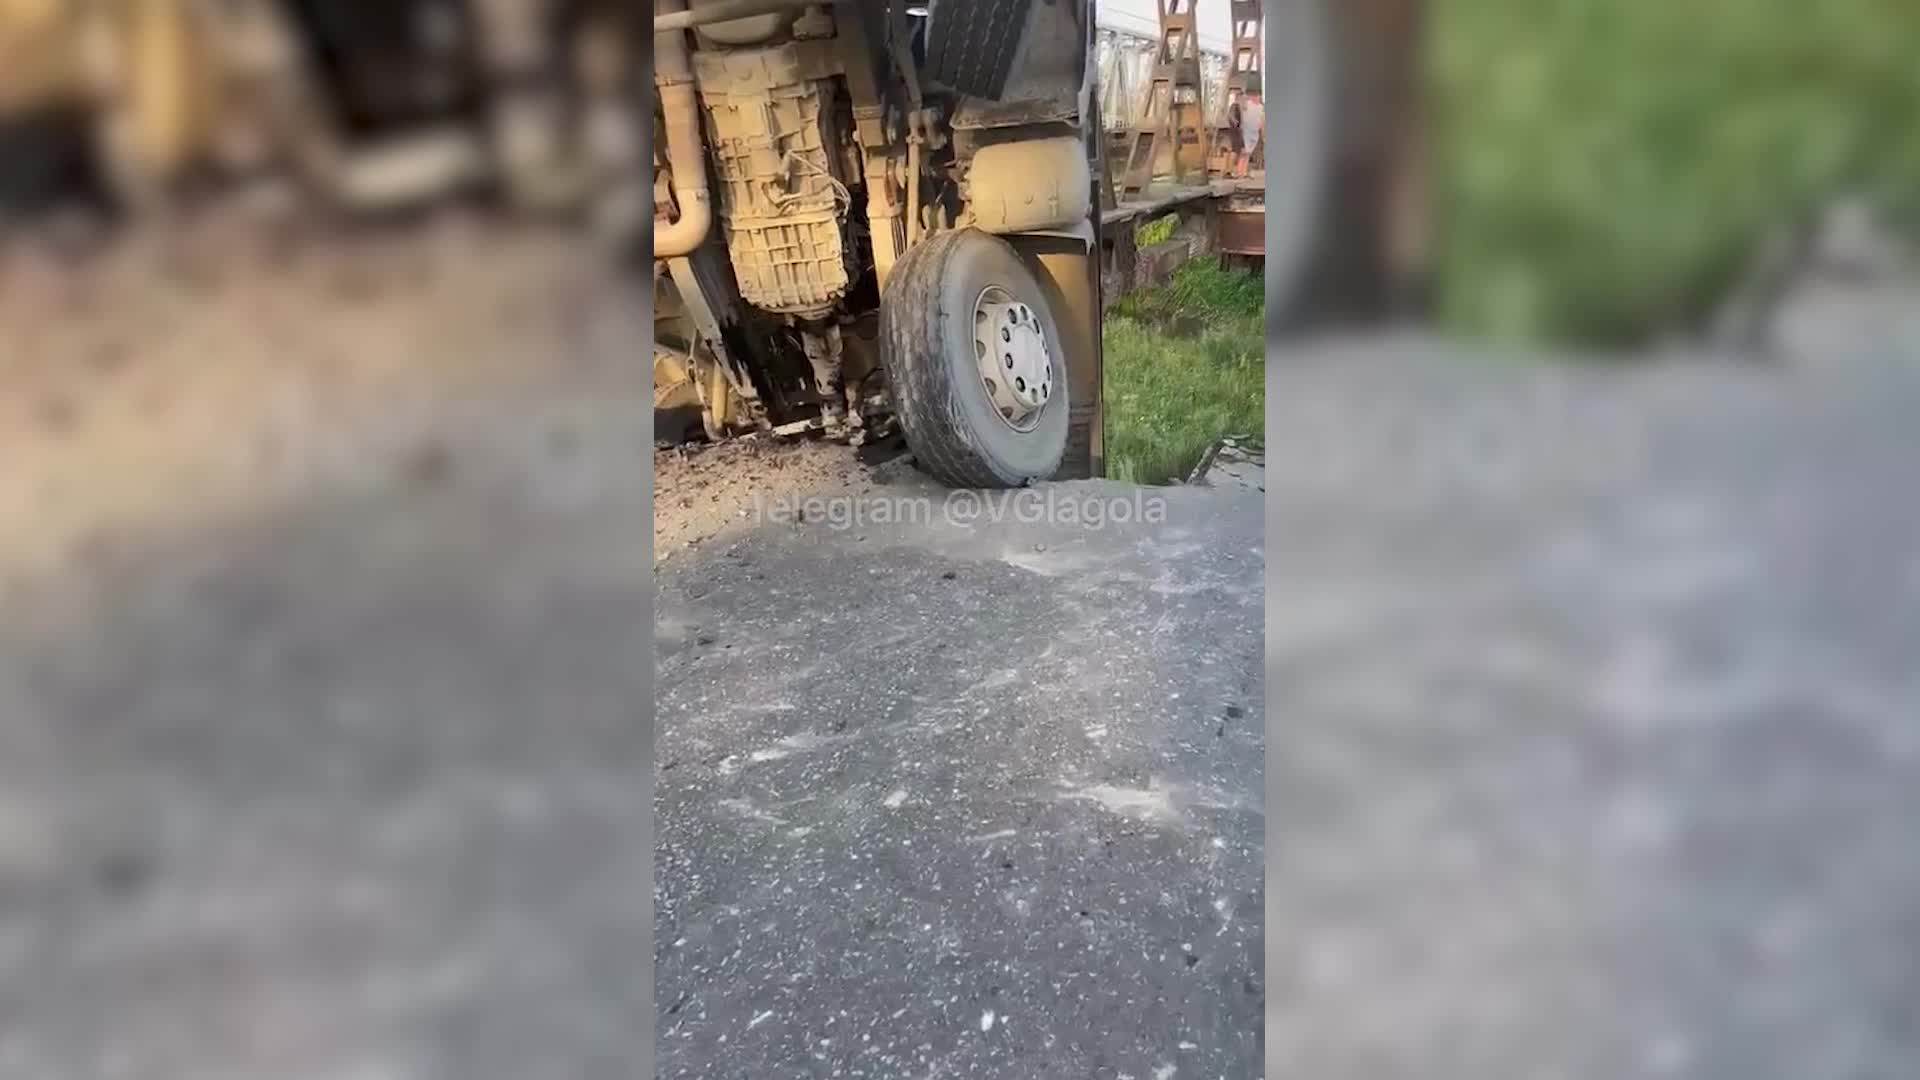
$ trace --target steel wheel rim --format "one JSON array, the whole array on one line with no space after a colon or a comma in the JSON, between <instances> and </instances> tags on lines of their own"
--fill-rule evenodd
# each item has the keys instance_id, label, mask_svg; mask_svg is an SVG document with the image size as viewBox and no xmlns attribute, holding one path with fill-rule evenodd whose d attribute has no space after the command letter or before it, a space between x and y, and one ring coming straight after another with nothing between
<instances>
[{"instance_id":1,"label":"steel wheel rim","mask_svg":"<svg viewBox=\"0 0 1920 1080\"><path fill-rule=\"evenodd\" d=\"M1020 302L1003 286L989 285L977 296L973 314L973 342L976 365L991 407L1001 422L1016 432L1029 433L1035 429L1050 400L1055 373L1045 332L1030 305Z\"/></svg>"}]
</instances>

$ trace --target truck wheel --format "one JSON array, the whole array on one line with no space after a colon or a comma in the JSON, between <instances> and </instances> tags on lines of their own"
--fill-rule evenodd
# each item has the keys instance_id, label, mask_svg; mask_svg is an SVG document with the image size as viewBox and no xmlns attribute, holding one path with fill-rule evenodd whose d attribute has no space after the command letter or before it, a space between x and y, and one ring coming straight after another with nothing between
<instances>
[{"instance_id":1,"label":"truck wheel","mask_svg":"<svg viewBox=\"0 0 1920 1080\"><path fill-rule=\"evenodd\" d=\"M932 80L966 94L997 102L1005 89L1020 41L1027 24L1032 0L969 0L965 3L950 1L931 4L926 36L926 76Z\"/></svg>"},{"instance_id":2,"label":"truck wheel","mask_svg":"<svg viewBox=\"0 0 1920 1080\"><path fill-rule=\"evenodd\" d=\"M1013 487L1053 476L1061 465L1069 428L1069 390L1060 334L1046 294L1035 275L1004 240L971 228L941 233L909 250L891 271L881 306L882 355L901 428L921 469L954 487Z\"/></svg>"}]
</instances>

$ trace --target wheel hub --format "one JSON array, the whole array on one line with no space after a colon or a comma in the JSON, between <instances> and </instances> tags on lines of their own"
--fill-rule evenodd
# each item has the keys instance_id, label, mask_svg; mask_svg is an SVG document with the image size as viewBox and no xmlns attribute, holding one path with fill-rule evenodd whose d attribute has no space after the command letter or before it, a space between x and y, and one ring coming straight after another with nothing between
<instances>
[{"instance_id":1,"label":"wheel hub","mask_svg":"<svg viewBox=\"0 0 1920 1080\"><path fill-rule=\"evenodd\" d=\"M1000 286L988 286L976 301L974 317L974 343L980 376L997 413L1006 424L1018 431L1031 430L1050 397L1053 372L1050 350L1037 316L1028 305L1019 302Z\"/></svg>"}]
</instances>

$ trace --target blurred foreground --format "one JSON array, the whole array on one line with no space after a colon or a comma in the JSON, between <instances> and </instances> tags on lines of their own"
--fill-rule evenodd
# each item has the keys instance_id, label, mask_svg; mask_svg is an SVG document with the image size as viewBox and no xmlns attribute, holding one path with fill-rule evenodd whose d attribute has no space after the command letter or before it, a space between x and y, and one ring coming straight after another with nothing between
<instances>
[{"instance_id":1,"label":"blurred foreground","mask_svg":"<svg viewBox=\"0 0 1920 1080\"><path fill-rule=\"evenodd\" d=\"M0 1077L624 1076L641 1051L648 940L648 695L647 422L640 325L631 289L565 239L451 217L379 235L331 234L291 243L227 221L135 237L91 260L64 264L18 249L0 256L0 330L4 625L0 625Z\"/></svg>"},{"instance_id":2,"label":"blurred foreground","mask_svg":"<svg viewBox=\"0 0 1920 1080\"><path fill-rule=\"evenodd\" d=\"M1920 1065L1914 932L1920 925L1920 668L1920 505L1911 496L1920 447L1920 311L1913 286L1806 293L1782 314L1786 361L1775 366L1684 356L1632 367L1505 365L1415 339L1312 350L1278 374L1268 440L1268 939L1268 1072L1332 1080L1480 1080L1487 1078L1781 1080L1910 1077Z\"/></svg>"},{"instance_id":3,"label":"blurred foreground","mask_svg":"<svg viewBox=\"0 0 1920 1080\"><path fill-rule=\"evenodd\" d=\"M647 386L639 362L646 335L635 286L562 233L509 226L455 209L406 225L353 230L294 218L257 219L230 207L182 223L116 233L92 255L64 250L45 231L0 249L0 449L10 482L0 488L0 579L68 567L90 577L88 561L249 514L316 483L361 489L415 476L441 480L455 459L469 474L480 457L551 500L643 495L648 419L638 406Z\"/></svg>"}]
</instances>

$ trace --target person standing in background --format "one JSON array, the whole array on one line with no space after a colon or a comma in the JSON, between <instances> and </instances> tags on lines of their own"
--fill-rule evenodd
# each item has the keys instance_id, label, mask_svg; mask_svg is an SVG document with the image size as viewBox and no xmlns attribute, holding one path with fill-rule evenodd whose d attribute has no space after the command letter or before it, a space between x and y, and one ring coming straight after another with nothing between
<instances>
[{"instance_id":1,"label":"person standing in background","mask_svg":"<svg viewBox=\"0 0 1920 1080\"><path fill-rule=\"evenodd\" d=\"M1236 128L1235 139L1238 156L1235 172L1237 176L1246 176L1262 139L1264 124L1264 110L1259 88L1252 88L1245 92L1236 103L1230 121Z\"/></svg>"},{"instance_id":2,"label":"person standing in background","mask_svg":"<svg viewBox=\"0 0 1920 1080\"><path fill-rule=\"evenodd\" d=\"M1242 95L1233 95L1228 104L1224 125L1231 153L1230 171L1236 176L1240 175L1245 149L1242 133Z\"/></svg>"}]
</instances>

